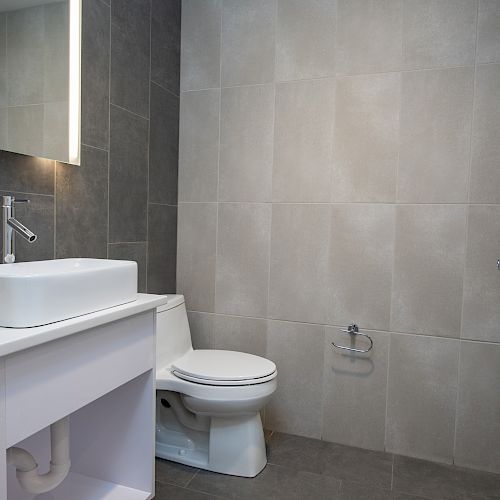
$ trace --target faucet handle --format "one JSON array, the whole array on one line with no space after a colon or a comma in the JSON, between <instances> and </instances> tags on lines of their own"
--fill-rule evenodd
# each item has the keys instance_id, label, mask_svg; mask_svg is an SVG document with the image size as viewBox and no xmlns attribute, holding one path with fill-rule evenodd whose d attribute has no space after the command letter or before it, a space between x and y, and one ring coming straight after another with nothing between
<instances>
[{"instance_id":1,"label":"faucet handle","mask_svg":"<svg viewBox=\"0 0 500 500\"><path fill-rule=\"evenodd\" d=\"M29 203L31 202L30 199L18 199L13 197L12 200L12 202L17 204L18 203Z\"/></svg>"}]
</instances>

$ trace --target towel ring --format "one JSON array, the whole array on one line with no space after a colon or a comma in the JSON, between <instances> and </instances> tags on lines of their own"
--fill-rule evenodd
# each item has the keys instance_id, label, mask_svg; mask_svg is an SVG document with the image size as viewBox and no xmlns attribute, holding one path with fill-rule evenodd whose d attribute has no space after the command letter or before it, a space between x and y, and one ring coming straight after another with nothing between
<instances>
[{"instance_id":1,"label":"towel ring","mask_svg":"<svg viewBox=\"0 0 500 500\"><path fill-rule=\"evenodd\" d=\"M346 333L350 335L352 339L358 335L365 337L369 340L370 346L366 349L358 349L351 347L344 346L338 345L333 342L332 343L333 346L339 349L360 353L366 353L373 349L373 341L370 336L364 333L359 332L359 328L357 324L352 323L345 329L341 329L341 331Z\"/></svg>"}]
</instances>

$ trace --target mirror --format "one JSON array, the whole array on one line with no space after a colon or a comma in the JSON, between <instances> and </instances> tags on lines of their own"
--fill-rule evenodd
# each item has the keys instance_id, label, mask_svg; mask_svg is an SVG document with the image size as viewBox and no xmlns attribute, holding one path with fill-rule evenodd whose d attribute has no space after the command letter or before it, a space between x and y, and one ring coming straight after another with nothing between
<instances>
[{"instance_id":1,"label":"mirror","mask_svg":"<svg viewBox=\"0 0 500 500\"><path fill-rule=\"evenodd\" d=\"M28 155L41 157L79 165L80 161L80 54L81 32L81 0L0 0L0 149Z\"/></svg>"}]
</instances>

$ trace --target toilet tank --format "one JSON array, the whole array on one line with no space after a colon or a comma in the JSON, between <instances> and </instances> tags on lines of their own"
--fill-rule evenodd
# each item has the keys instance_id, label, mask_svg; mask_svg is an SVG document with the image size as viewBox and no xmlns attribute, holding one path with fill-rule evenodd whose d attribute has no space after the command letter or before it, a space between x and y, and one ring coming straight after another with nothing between
<instances>
[{"instance_id":1,"label":"toilet tank","mask_svg":"<svg viewBox=\"0 0 500 500\"><path fill-rule=\"evenodd\" d=\"M161 306L157 308L157 336L156 361L157 369L161 369L172 364L172 362L186 354L192 347L191 336L184 299L184 295L167 295L167 304Z\"/></svg>"}]
</instances>

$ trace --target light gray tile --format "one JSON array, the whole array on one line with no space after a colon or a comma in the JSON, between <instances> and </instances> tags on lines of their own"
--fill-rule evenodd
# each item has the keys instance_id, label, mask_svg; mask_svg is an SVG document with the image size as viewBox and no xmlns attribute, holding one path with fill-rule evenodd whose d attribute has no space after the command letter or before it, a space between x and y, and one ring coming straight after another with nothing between
<instances>
[{"instance_id":1,"label":"light gray tile","mask_svg":"<svg viewBox=\"0 0 500 500\"><path fill-rule=\"evenodd\" d=\"M388 451L405 455L437 461L451 463L453 455L454 427L458 387L457 379L460 341L453 339L441 339L432 337L392 334L390 350L386 437L386 447Z\"/></svg>"},{"instance_id":2,"label":"light gray tile","mask_svg":"<svg viewBox=\"0 0 500 500\"><path fill-rule=\"evenodd\" d=\"M7 15L3 13L0 16L0 109L7 106L7 55L6 53L7 43L6 35L7 37L6 22Z\"/></svg>"},{"instance_id":3,"label":"light gray tile","mask_svg":"<svg viewBox=\"0 0 500 500\"><path fill-rule=\"evenodd\" d=\"M475 36L477 0L406 0L404 4L403 47L405 69L460 66L473 64L475 51Z\"/></svg>"},{"instance_id":4,"label":"light gray tile","mask_svg":"<svg viewBox=\"0 0 500 500\"><path fill-rule=\"evenodd\" d=\"M217 205L213 203L180 203L178 210L177 281L177 292L185 295L188 310L211 312L214 310L215 278L216 235L217 215Z\"/></svg>"},{"instance_id":5,"label":"light gray tile","mask_svg":"<svg viewBox=\"0 0 500 500\"><path fill-rule=\"evenodd\" d=\"M400 70L402 65L402 4L403 0L338 0L338 22L336 56L337 72L344 73L370 73Z\"/></svg>"},{"instance_id":6,"label":"light gray tile","mask_svg":"<svg viewBox=\"0 0 500 500\"><path fill-rule=\"evenodd\" d=\"M274 102L274 85L259 85L254 86L227 88L222 90L221 115L221 134L219 180L219 200L226 201L270 201L271 197L273 154Z\"/></svg>"},{"instance_id":7,"label":"light gray tile","mask_svg":"<svg viewBox=\"0 0 500 500\"><path fill-rule=\"evenodd\" d=\"M214 340L214 348L244 352L260 356L265 357L267 349L267 320L263 319L233 316L215 315Z\"/></svg>"},{"instance_id":8,"label":"light gray tile","mask_svg":"<svg viewBox=\"0 0 500 500\"><path fill-rule=\"evenodd\" d=\"M472 115L473 83L473 68L458 68L457 69L437 70L404 73L402 79L401 126L401 145L399 171L398 200L403 202L432 203L458 203L466 201L470 151L470 131Z\"/></svg>"},{"instance_id":9,"label":"light gray tile","mask_svg":"<svg viewBox=\"0 0 500 500\"><path fill-rule=\"evenodd\" d=\"M500 473L500 421L498 417L498 412L500 408L500 394L496 389L500 376L500 345L483 343L461 342L460 363L460 372L459 376L460 384L457 409L457 424L455 454L455 463L458 465Z\"/></svg>"},{"instance_id":10,"label":"light gray tile","mask_svg":"<svg viewBox=\"0 0 500 500\"><path fill-rule=\"evenodd\" d=\"M316 323L324 323L326 319L329 252L330 207L325 204L316 205L302 204L274 204L272 213L269 318Z\"/></svg>"},{"instance_id":11,"label":"light gray tile","mask_svg":"<svg viewBox=\"0 0 500 500\"><path fill-rule=\"evenodd\" d=\"M222 0L182 0L181 46L181 66L180 70L181 90L193 90L220 87L220 48L221 26Z\"/></svg>"},{"instance_id":12,"label":"light gray tile","mask_svg":"<svg viewBox=\"0 0 500 500\"><path fill-rule=\"evenodd\" d=\"M190 311L188 313L188 318L191 334L191 338L194 349L212 349L214 346L214 325L215 315L213 314Z\"/></svg>"},{"instance_id":13,"label":"light gray tile","mask_svg":"<svg viewBox=\"0 0 500 500\"><path fill-rule=\"evenodd\" d=\"M394 73L357 76L337 79L336 94L334 149L334 164L332 184L332 201L395 201L396 191L396 177L399 155L399 124L401 81L400 74Z\"/></svg>"},{"instance_id":14,"label":"light gray tile","mask_svg":"<svg viewBox=\"0 0 500 500\"><path fill-rule=\"evenodd\" d=\"M222 86L228 86L272 82L274 77L274 68L276 0L225 0L223 3L222 26L221 68Z\"/></svg>"},{"instance_id":15,"label":"light gray tile","mask_svg":"<svg viewBox=\"0 0 500 500\"><path fill-rule=\"evenodd\" d=\"M494 64L490 65L478 65L476 69L476 77L474 107L474 115L472 139L472 154L470 192L470 201L476 203L500 203L500 170L499 166L500 150L500 65Z\"/></svg>"},{"instance_id":16,"label":"light gray tile","mask_svg":"<svg viewBox=\"0 0 500 500\"><path fill-rule=\"evenodd\" d=\"M477 35L477 46L476 61L480 63L500 62L500 0L479 0Z\"/></svg>"},{"instance_id":17,"label":"light gray tile","mask_svg":"<svg viewBox=\"0 0 500 500\"><path fill-rule=\"evenodd\" d=\"M334 107L334 80L321 79L300 82L282 83L277 86L273 183L273 201L298 202L329 202L332 165L332 146Z\"/></svg>"},{"instance_id":18,"label":"light gray tile","mask_svg":"<svg viewBox=\"0 0 500 500\"><path fill-rule=\"evenodd\" d=\"M278 376L278 388L271 401L266 408L266 426L271 429L311 437L319 438L321 433L323 361L324 339L324 327L317 325L310 325L287 322L268 321L267 357L277 364Z\"/></svg>"},{"instance_id":19,"label":"light gray tile","mask_svg":"<svg viewBox=\"0 0 500 500\"><path fill-rule=\"evenodd\" d=\"M351 353L337 349L330 344L334 342L338 345L351 346L350 336L333 327L326 327L324 362L324 398L322 439L352 446L384 451L388 361L390 334L378 332L368 332L374 343L373 349L368 354ZM364 338L355 342L355 348L366 349L369 344Z\"/></svg>"},{"instance_id":20,"label":"light gray tile","mask_svg":"<svg viewBox=\"0 0 500 500\"><path fill-rule=\"evenodd\" d=\"M498 305L500 300L499 273L496 268L496 263L500 256L500 206L473 206L469 207L468 231L464 286L462 338L496 342L500 342L500 313Z\"/></svg>"},{"instance_id":21,"label":"light gray tile","mask_svg":"<svg viewBox=\"0 0 500 500\"><path fill-rule=\"evenodd\" d=\"M421 333L442 336L459 337L460 332L463 276L465 253L465 231L466 211L464 206L450 205L405 205L397 207L394 274L392 296L391 331Z\"/></svg>"},{"instance_id":22,"label":"light gray tile","mask_svg":"<svg viewBox=\"0 0 500 500\"><path fill-rule=\"evenodd\" d=\"M219 313L259 317L266 317L267 311L269 280L269 264L271 221L271 204L240 204L224 203L219 205L218 216L216 282L215 310Z\"/></svg>"},{"instance_id":23,"label":"light gray tile","mask_svg":"<svg viewBox=\"0 0 500 500\"><path fill-rule=\"evenodd\" d=\"M336 16L336 0L316 0L305 2L298 0L278 0L278 7L276 33L276 80L283 81L334 76L335 46Z\"/></svg>"},{"instance_id":24,"label":"light gray tile","mask_svg":"<svg viewBox=\"0 0 500 500\"><path fill-rule=\"evenodd\" d=\"M43 145L44 157L64 162L69 162L69 104L66 100L62 102L50 102L43 105L44 110L43 117L44 121L43 130Z\"/></svg>"},{"instance_id":25,"label":"light gray tile","mask_svg":"<svg viewBox=\"0 0 500 500\"><path fill-rule=\"evenodd\" d=\"M205 91L182 92L180 102L179 181L179 201L217 201L217 178L218 162L220 90L207 90Z\"/></svg>"},{"instance_id":26,"label":"light gray tile","mask_svg":"<svg viewBox=\"0 0 500 500\"><path fill-rule=\"evenodd\" d=\"M344 325L355 322L362 328L389 330L391 301L391 290L394 247L395 207L391 205L373 204L332 205L330 256L330 275L329 279L330 299L328 307L329 324Z\"/></svg>"},{"instance_id":27,"label":"light gray tile","mask_svg":"<svg viewBox=\"0 0 500 500\"><path fill-rule=\"evenodd\" d=\"M8 107L8 113L7 142L8 150L27 155L38 156L43 157L43 119L44 113L42 104L37 105Z\"/></svg>"}]
</instances>

